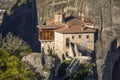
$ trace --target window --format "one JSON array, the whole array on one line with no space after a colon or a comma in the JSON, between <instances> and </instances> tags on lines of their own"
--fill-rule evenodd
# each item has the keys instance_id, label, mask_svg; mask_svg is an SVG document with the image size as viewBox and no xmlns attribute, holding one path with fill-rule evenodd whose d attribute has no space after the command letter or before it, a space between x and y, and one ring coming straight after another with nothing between
<instances>
[{"instance_id":1,"label":"window","mask_svg":"<svg viewBox=\"0 0 120 80\"><path fill-rule=\"evenodd\" d=\"M68 27L71 28L71 26Z\"/></svg>"},{"instance_id":2,"label":"window","mask_svg":"<svg viewBox=\"0 0 120 80\"><path fill-rule=\"evenodd\" d=\"M66 55L62 54L62 60L65 60L65 56Z\"/></svg>"},{"instance_id":3,"label":"window","mask_svg":"<svg viewBox=\"0 0 120 80\"><path fill-rule=\"evenodd\" d=\"M79 38L81 38L81 35L79 35Z\"/></svg>"},{"instance_id":4,"label":"window","mask_svg":"<svg viewBox=\"0 0 120 80\"><path fill-rule=\"evenodd\" d=\"M69 38L66 38L66 46L69 47Z\"/></svg>"},{"instance_id":5,"label":"window","mask_svg":"<svg viewBox=\"0 0 120 80\"><path fill-rule=\"evenodd\" d=\"M72 39L74 39L74 36L72 36Z\"/></svg>"},{"instance_id":6,"label":"window","mask_svg":"<svg viewBox=\"0 0 120 80\"><path fill-rule=\"evenodd\" d=\"M87 35L86 38L89 39L89 35Z\"/></svg>"}]
</instances>

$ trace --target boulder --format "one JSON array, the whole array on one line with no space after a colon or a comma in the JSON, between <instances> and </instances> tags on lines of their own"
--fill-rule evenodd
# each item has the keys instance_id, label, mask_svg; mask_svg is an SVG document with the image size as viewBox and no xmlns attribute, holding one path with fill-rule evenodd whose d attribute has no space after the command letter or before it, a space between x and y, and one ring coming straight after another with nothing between
<instances>
[{"instance_id":1,"label":"boulder","mask_svg":"<svg viewBox=\"0 0 120 80\"><path fill-rule=\"evenodd\" d=\"M33 69L36 74L37 79L40 80L38 79L42 77L44 79L42 80L47 80L53 76L53 74L51 75L52 72L51 71L53 68L55 63L55 59L53 57L41 54L42 53L33 53L27 56L23 57L22 61L27 62L30 68L31 67Z\"/></svg>"}]
</instances>

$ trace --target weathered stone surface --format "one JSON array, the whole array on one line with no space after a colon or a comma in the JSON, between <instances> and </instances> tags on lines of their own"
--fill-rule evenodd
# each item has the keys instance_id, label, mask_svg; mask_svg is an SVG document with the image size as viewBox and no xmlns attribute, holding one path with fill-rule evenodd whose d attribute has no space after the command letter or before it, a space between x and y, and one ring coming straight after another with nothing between
<instances>
[{"instance_id":1,"label":"weathered stone surface","mask_svg":"<svg viewBox=\"0 0 120 80\"><path fill-rule=\"evenodd\" d=\"M119 76L119 72L117 72L117 68L118 69L120 69L120 68L118 65L114 65L115 63L117 59L118 61L116 64L120 63L119 62L118 57L119 56L119 52L116 46L115 47L116 42L115 42L118 37L119 40L120 27L119 29L120 25L119 21L120 19L120 4L119 6L120 1L118 0L48 0L36 0L37 5L38 21L41 22L42 22L49 18L53 17L54 12L58 11L62 11L67 13L68 14L79 15L82 13L86 16L90 17L94 23L96 28L98 28L98 39L96 42L96 47L95 45L96 53L96 60L97 66L98 80L115 80L114 78L114 75L112 77L112 74L117 74L116 75L115 77L117 77L116 79L120 79ZM113 68L114 66L115 66L114 71ZM116 70L116 73L113 72L115 72Z\"/></svg>"},{"instance_id":2,"label":"weathered stone surface","mask_svg":"<svg viewBox=\"0 0 120 80\"><path fill-rule=\"evenodd\" d=\"M52 69L54 66L55 59L49 56L45 56L44 59L45 57L45 66L50 69Z\"/></svg>"},{"instance_id":3,"label":"weathered stone surface","mask_svg":"<svg viewBox=\"0 0 120 80\"><path fill-rule=\"evenodd\" d=\"M20 0L11 0L11 3L9 3L9 8L8 6L7 10L4 14L3 22L0 28L0 34L1 32L4 36L9 32L10 32L17 36L18 36L28 43L29 44L30 44L33 50L34 51L38 51L36 52L40 51L40 45L38 41L37 34L37 26L36 28L37 23L37 19L36 6L35 0L34 0L31 2L29 2L19 7L16 5L18 5L18 1ZM31 0L27 0L29 1Z\"/></svg>"},{"instance_id":4,"label":"weathered stone surface","mask_svg":"<svg viewBox=\"0 0 120 80\"><path fill-rule=\"evenodd\" d=\"M96 60L97 66L98 80L113 80L120 79L119 76L120 72L118 72L120 68L118 64L120 60L118 60L119 56L119 51L116 49L115 51L113 47L111 48L114 44L112 44L116 38L120 38L119 34L120 34L120 11L120 0L36 0L37 7L38 21L39 22L41 22L49 18L53 17L53 13L57 11L61 11L65 12L69 14L79 15L84 12L84 16L87 16L91 18L95 25L95 27L99 29L98 36L98 40L97 40L95 48L96 48ZM35 43L33 46L35 46L36 49L36 43L38 43L33 41L34 36L37 40L37 37L34 35L33 34L37 33L36 28L35 28L37 23L36 18L35 4L35 0L32 1L34 2L30 5L23 6L25 7L23 8L17 8L13 13L13 15L9 16L5 15L2 26L2 30L3 34L8 32L10 31L19 36L24 40L31 44ZM117 76L113 75L113 78L111 78L113 73L114 74ZM31 10L31 6L32 4L32 8ZM114 70L113 68L114 66Z\"/></svg>"},{"instance_id":5,"label":"weathered stone surface","mask_svg":"<svg viewBox=\"0 0 120 80\"><path fill-rule=\"evenodd\" d=\"M23 61L27 62L30 66L31 64L32 69L34 69L36 73L40 74L37 76L40 77L40 75L44 77L44 79L42 80L48 80L49 78L50 76L51 78L51 71L50 70L54 67L55 61L55 59L53 57L44 55L40 53L33 53L27 56L23 57ZM39 80L39 78L37 79Z\"/></svg>"},{"instance_id":6,"label":"weathered stone surface","mask_svg":"<svg viewBox=\"0 0 120 80\"><path fill-rule=\"evenodd\" d=\"M28 61L30 65L31 64L33 67L37 68L40 67L42 70L43 66L42 62L41 57L42 59L42 54L38 53L33 53L23 58L23 61Z\"/></svg>"},{"instance_id":7,"label":"weathered stone surface","mask_svg":"<svg viewBox=\"0 0 120 80\"><path fill-rule=\"evenodd\" d=\"M54 42L48 42L44 41L46 42L42 41L41 42L41 52L44 52L46 54L51 54L49 53L54 51L52 51L54 47Z\"/></svg>"}]
</instances>

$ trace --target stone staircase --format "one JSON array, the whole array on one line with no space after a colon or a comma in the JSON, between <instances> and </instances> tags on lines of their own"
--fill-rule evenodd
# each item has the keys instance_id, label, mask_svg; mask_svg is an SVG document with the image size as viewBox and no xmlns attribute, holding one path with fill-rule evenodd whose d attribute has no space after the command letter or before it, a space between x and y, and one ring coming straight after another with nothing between
<instances>
[{"instance_id":1,"label":"stone staircase","mask_svg":"<svg viewBox=\"0 0 120 80\"><path fill-rule=\"evenodd\" d=\"M66 69L66 74L67 76L71 76L74 72L76 72L79 67L79 60L78 59L74 59L69 65Z\"/></svg>"}]
</instances>

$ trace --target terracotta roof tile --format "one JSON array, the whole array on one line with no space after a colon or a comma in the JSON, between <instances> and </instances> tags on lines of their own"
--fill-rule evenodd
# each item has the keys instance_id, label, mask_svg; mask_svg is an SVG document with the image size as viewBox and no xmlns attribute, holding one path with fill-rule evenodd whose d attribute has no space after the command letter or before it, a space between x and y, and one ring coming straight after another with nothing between
<instances>
[{"instance_id":1,"label":"terracotta roof tile","mask_svg":"<svg viewBox=\"0 0 120 80\"><path fill-rule=\"evenodd\" d=\"M69 26L77 26L84 25L84 22L76 18L74 18L70 20L67 22L68 27Z\"/></svg>"},{"instance_id":2,"label":"terracotta roof tile","mask_svg":"<svg viewBox=\"0 0 120 80\"><path fill-rule=\"evenodd\" d=\"M95 28L91 28L86 26L85 23L88 25L93 25L93 24L90 19L85 19L87 20L83 21L80 19L79 18L70 16L71 17L66 18L65 23L60 24L52 23L51 23L52 21L51 20L47 22L50 23L52 24L46 25L42 25L38 27L44 29L55 30L56 32L63 33L92 33L96 32L96 29Z\"/></svg>"},{"instance_id":3,"label":"terracotta roof tile","mask_svg":"<svg viewBox=\"0 0 120 80\"><path fill-rule=\"evenodd\" d=\"M96 29L92 28L86 27L82 29L82 27L76 26L72 26L70 27L64 27L56 30L56 32L63 33L63 34L76 33L92 33L96 32Z\"/></svg>"},{"instance_id":4,"label":"terracotta roof tile","mask_svg":"<svg viewBox=\"0 0 120 80\"><path fill-rule=\"evenodd\" d=\"M62 28L56 30L56 32L63 33L92 33L96 32L96 29L87 27L83 24L86 24L81 20L77 18L74 18L70 20L66 23L66 27L62 27Z\"/></svg>"},{"instance_id":5,"label":"terracotta roof tile","mask_svg":"<svg viewBox=\"0 0 120 80\"><path fill-rule=\"evenodd\" d=\"M62 25L56 25L52 24L54 25L50 24L52 25L42 25L37 28L48 29L58 29L64 26Z\"/></svg>"}]
</instances>

